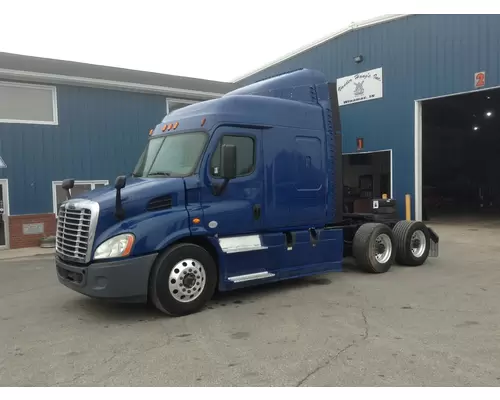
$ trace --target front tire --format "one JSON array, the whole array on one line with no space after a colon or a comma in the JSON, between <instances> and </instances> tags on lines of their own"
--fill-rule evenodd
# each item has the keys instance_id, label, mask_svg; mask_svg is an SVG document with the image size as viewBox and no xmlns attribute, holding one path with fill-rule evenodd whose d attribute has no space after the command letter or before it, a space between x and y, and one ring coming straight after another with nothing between
<instances>
[{"instance_id":1,"label":"front tire","mask_svg":"<svg viewBox=\"0 0 500 400\"><path fill-rule=\"evenodd\" d=\"M420 266L427 260L430 249L430 234L425 224L418 221L410 221L402 220L395 225L393 229L397 248L396 253L396 260L398 264L409 266Z\"/></svg>"},{"instance_id":2,"label":"front tire","mask_svg":"<svg viewBox=\"0 0 500 400\"><path fill-rule=\"evenodd\" d=\"M199 311L214 294L217 282L217 270L215 262L208 252L201 246L188 243L182 243L173 246L159 255L151 273L149 294L152 303L162 312L172 316L179 316L191 314Z\"/></svg>"},{"instance_id":3,"label":"front tire","mask_svg":"<svg viewBox=\"0 0 500 400\"><path fill-rule=\"evenodd\" d=\"M367 223L362 225L357 231L354 237L353 244L353 255L358 265L367 271L373 273L386 273L391 267L395 258L395 250L393 233L391 229L384 224L378 223Z\"/></svg>"}]
</instances>

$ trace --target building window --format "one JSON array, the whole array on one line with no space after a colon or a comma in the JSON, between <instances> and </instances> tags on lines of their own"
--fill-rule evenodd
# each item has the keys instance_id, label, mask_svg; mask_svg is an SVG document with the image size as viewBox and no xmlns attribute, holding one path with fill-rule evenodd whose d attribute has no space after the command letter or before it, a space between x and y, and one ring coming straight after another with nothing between
<instances>
[{"instance_id":1,"label":"building window","mask_svg":"<svg viewBox=\"0 0 500 400\"><path fill-rule=\"evenodd\" d=\"M57 93L55 87L29 84L6 82L0 81L0 123L16 123L37 124L58 125L57 104Z\"/></svg>"},{"instance_id":2,"label":"building window","mask_svg":"<svg viewBox=\"0 0 500 400\"><path fill-rule=\"evenodd\" d=\"M86 192L92 190L108 185L110 181L104 180L97 180L95 181L75 181L74 187L71 191L71 196L74 197ZM60 206L66 199L66 192L62 188L62 181L52 181L53 206L53 210L57 217L58 212L57 211Z\"/></svg>"},{"instance_id":3,"label":"building window","mask_svg":"<svg viewBox=\"0 0 500 400\"><path fill-rule=\"evenodd\" d=\"M237 172L237 177L248 175L253 172L255 164L255 142L253 138L248 136L234 136L226 135L221 138L213 155L211 161L211 174L215 177L220 176L221 156L221 144L230 144L236 146Z\"/></svg>"},{"instance_id":4,"label":"building window","mask_svg":"<svg viewBox=\"0 0 500 400\"><path fill-rule=\"evenodd\" d=\"M197 101L181 99L168 99L170 98L166 99L166 113L167 115L176 110L182 108L191 104L193 104L197 103Z\"/></svg>"}]
</instances>

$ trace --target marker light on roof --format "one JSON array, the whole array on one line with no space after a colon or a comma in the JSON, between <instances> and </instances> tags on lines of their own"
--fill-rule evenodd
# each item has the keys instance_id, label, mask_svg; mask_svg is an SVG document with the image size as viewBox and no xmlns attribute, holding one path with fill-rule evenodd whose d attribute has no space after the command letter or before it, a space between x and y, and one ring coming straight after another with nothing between
<instances>
[{"instance_id":1,"label":"marker light on roof","mask_svg":"<svg viewBox=\"0 0 500 400\"><path fill-rule=\"evenodd\" d=\"M175 122L173 128L174 130L177 129L178 125L179 127L179 122Z\"/></svg>"},{"instance_id":2,"label":"marker light on roof","mask_svg":"<svg viewBox=\"0 0 500 400\"><path fill-rule=\"evenodd\" d=\"M149 136L151 136L152 135L154 130L152 128L149 132Z\"/></svg>"},{"instance_id":3,"label":"marker light on roof","mask_svg":"<svg viewBox=\"0 0 500 400\"><path fill-rule=\"evenodd\" d=\"M171 122L168 126L167 130L168 128L168 132L169 131L172 129L173 125Z\"/></svg>"},{"instance_id":4,"label":"marker light on roof","mask_svg":"<svg viewBox=\"0 0 500 400\"><path fill-rule=\"evenodd\" d=\"M165 124L162 128L162 132L166 132L165 131L167 128L167 124Z\"/></svg>"},{"instance_id":5,"label":"marker light on roof","mask_svg":"<svg viewBox=\"0 0 500 400\"><path fill-rule=\"evenodd\" d=\"M204 125L206 122L206 118L203 118L201 122L201 126L205 126Z\"/></svg>"}]
</instances>

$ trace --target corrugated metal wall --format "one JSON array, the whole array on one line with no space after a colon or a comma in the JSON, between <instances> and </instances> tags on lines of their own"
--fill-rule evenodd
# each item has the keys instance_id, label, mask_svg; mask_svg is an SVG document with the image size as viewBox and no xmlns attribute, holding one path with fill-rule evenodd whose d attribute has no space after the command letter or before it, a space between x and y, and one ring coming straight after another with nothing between
<instances>
[{"instance_id":1,"label":"corrugated metal wall","mask_svg":"<svg viewBox=\"0 0 500 400\"><path fill-rule=\"evenodd\" d=\"M341 118L343 126L343 152L352 152L356 150L355 137L364 137L367 151L393 148L393 169L394 197L403 203L405 193L414 194L414 100L474 90L474 73L486 70L486 87L500 86L500 15L414 15L351 32L327 42L256 74L237 83L247 84L275 74L299 68L312 68L320 70L331 80L383 66L384 98L341 107ZM354 57L361 54L365 60L358 65L353 61Z\"/></svg>"},{"instance_id":2,"label":"corrugated metal wall","mask_svg":"<svg viewBox=\"0 0 500 400\"><path fill-rule=\"evenodd\" d=\"M0 178L8 178L10 197L10 215L46 213L53 212L52 195L52 182L70 177L79 180L108 180L112 183L117 175L131 172L148 138L148 131L161 120L166 111L166 99L162 96L82 87L57 85L59 126L0 123L0 155L5 161L8 167L0 170Z\"/></svg>"}]
</instances>

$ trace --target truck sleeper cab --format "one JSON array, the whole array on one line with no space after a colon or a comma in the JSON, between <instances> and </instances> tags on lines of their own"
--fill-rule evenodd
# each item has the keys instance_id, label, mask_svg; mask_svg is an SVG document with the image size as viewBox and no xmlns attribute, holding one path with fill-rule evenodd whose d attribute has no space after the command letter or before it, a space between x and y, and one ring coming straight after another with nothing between
<instances>
[{"instance_id":1,"label":"truck sleeper cab","mask_svg":"<svg viewBox=\"0 0 500 400\"><path fill-rule=\"evenodd\" d=\"M62 204L58 212L55 261L59 281L71 289L91 297L124 301L150 301L164 313L177 316L197 312L211 298L215 290L225 291L251 285L341 270L344 256L353 255L360 266L373 273L387 272L395 260L402 264L417 265L424 263L429 255L437 257L438 235L421 222L384 220L382 224L372 215L344 215L342 211L340 126L335 86L327 83L324 76L316 71L301 69L238 89L218 99L191 105L169 114L150 133L150 138L131 176L117 178L115 186L100 188L71 199L72 180L64 180L63 187L68 193L68 200Z\"/></svg>"}]
</instances>

